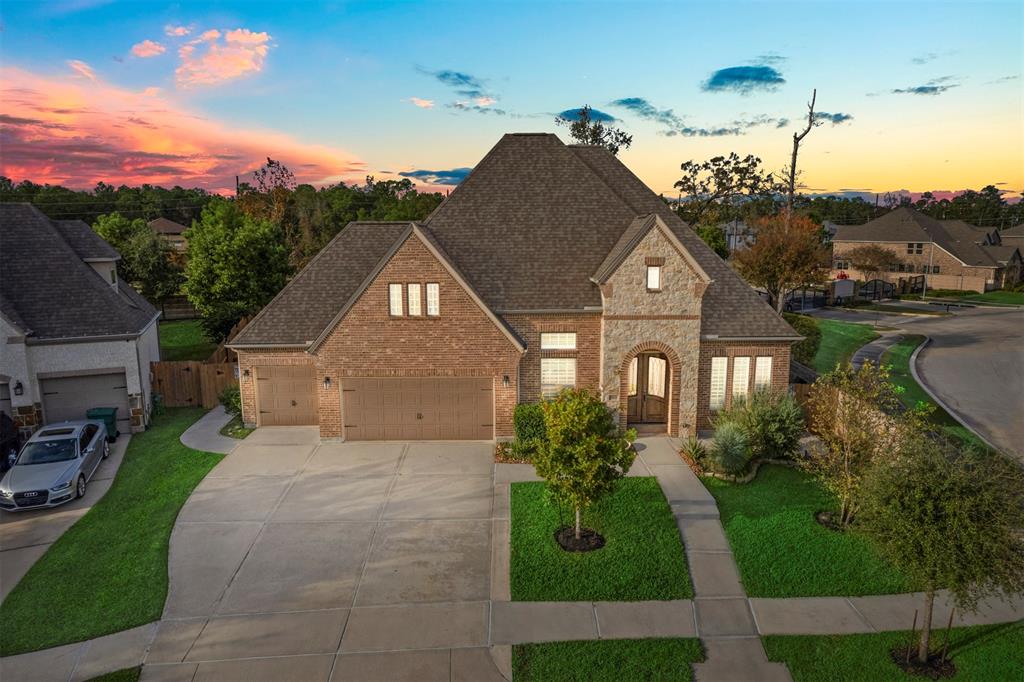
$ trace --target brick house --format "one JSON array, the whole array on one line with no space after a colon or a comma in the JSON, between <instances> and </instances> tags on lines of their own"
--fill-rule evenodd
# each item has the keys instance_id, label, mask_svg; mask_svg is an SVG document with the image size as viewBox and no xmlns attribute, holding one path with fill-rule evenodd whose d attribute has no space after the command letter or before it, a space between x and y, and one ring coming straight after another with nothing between
<instances>
[{"instance_id":1,"label":"brick house","mask_svg":"<svg viewBox=\"0 0 1024 682\"><path fill-rule=\"evenodd\" d=\"M862 225L840 226L833 240L833 278L843 273L855 279L866 280L878 277L894 283L921 275L925 276L928 288L984 291L1011 286L1021 280L1022 268L1021 251L1014 245L1001 243L998 231L974 226L960 220L937 220L904 206ZM849 258L850 251L864 245L879 246L892 252L892 261L886 271L881 273L864 273L853 268Z\"/></svg>"},{"instance_id":2,"label":"brick house","mask_svg":"<svg viewBox=\"0 0 1024 682\"><path fill-rule=\"evenodd\" d=\"M81 220L52 220L28 203L0 203L0 410L9 414L26 435L45 423L84 418L90 407L118 407L119 432L143 431L150 415L151 395L150 361L159 360L158 320L160 313L117 275L118 252Z\"/></svg>"},{"instance_id":3,"label":"brick house","mask_svg":"<svg viewBox=\"0 0 1024 682\"><path fill-rule=\"evenodd\" d=\"M354 222L341 231L229 345L239 356L244 422L251 424L318 424L323 439L505 439L513 436L512 415L516 403L537 401L569 386L591 389L601 396L624 423L650 424L650 429L681 436L709 426L711 412L759 388L787 388L791 343L801 338L652 192L615 157L599 146L567 146L551 134L506 134L441 206L422 223Z\"/></svg>"}]
</instances>

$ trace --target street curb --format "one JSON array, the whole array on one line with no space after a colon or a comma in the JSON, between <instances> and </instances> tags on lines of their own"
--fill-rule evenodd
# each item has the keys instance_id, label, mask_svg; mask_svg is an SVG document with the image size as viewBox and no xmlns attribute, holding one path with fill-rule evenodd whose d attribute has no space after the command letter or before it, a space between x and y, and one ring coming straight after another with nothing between
<instances>
[{"instance_id":1,"label":"street curb","mask_svg":"<svg viewBox=\"0 0 1024 682\"><path fill-rule=\"evenodd\" d=\"M999 448L992 444L989 440L979 433L969 424L955 411L948 406L921 378L917 370L917 359L920 352L928 345L932 342L932 338L926 335L924 340L914 351L909 360L909 365L912 376L917 383L931 398L934 402L948 413L958 423L976 436L992 449L998 452L1002 452Z\"/></svg>"}]
</instances>

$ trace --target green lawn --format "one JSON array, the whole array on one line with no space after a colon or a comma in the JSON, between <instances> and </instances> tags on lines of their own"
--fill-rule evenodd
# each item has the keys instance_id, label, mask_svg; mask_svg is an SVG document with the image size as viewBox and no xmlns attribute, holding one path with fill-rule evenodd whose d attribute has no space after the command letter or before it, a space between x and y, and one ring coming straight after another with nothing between
<instances>
[{"instance_id":1,"label":"green lawn","mask_svg":"<svg viewBox=\"0 0 1024 682\"><path fill-rule=\"evenodd\" d=\"M855 352L864 345L879 337L878 333L868 325L820 318L816 318L822 334L820 346L814 358L814 369L820 374L833 370L837 364L849 362Z\"/></svg>"},{"instance_id":2,"label":"green lawn","mask_svg":"<svg viewBox=\"0 0 1024 682\"><path fill-rule=\"evenodd\" d=\"M167 563L169 537L179 510L197 484L224 455L189 450L178 440L181 433L206 412L200 408L172 408L154 418L148 431L132 436L123 462L109 491L99 502L51 546L0 605L0 655L6 656L84 640L142 625L157 620L162 612L168 587Z\"/></svg>"},{"instance_id":3,"label":"green lawn","mask_svg":"<svg viewBox=\"0 0 1024 682\"><path fill-rule=\"evenodd\" d=\"M691 664L704 661L703 649L698 639L679 639L607 640L562 642L518 645L513 647L513 679L522 682L557 680L561 682L630 682L643 680L686 681L693 679Z\"/></svg>"},{"instance_id":4,"label":"green lawn","mask_svg":"<svg viewBox=\"0 0 1024 682\"><path fill-rule=\"evenodd\" d=\"M909 641L909 632L887 632L875 634L816 636L772 636L763 638L769 660L786 663L795 682L860 682L866 680L885 682L913 681L927 679L906 674L890 660L889 650ZM958 670L952 680L991 682L1024 679L1024 620L1012 624L958 628L950 632L950 657ZM945 630L933 630L933 641L940 647L945 640Z\"/></svg>"},{"instance_id":5,"label":"green lawn","mask_svg":"<svg viewBox=\"0 0 1024 682\"><path fill-rule=\"evenodd\" d=\"M244 439L256 429L244 426L240 416L234 417L219 430L220 434L229 437L237 439Z\"/></svg>"},{"instance_id":6,"label":"green lawn","mask_svg":"<svg viewBox=\"0 0 1024 682\"><path fill-rule=\"evenodd\" d=\"M904 389L900 397L906 407L911 408L922 402L935 406L932 421L949 436L960 441L976 445L984 449L989 448L978 436L962 425L933 401L924 389L915 380L910 370L910 358L917 347L924 341L925 337L920 335L908 335L898 343L889 348L882 357L882 363L891 365L891 382Z\"/></svg>"},{"instance_id":7,"label":"green lawn","mask_svg":"<svg viewBox=\"0 0 1024 682\"><path fill-rule=\"evenodd\" d=\"M558 528L570 522L571 510L565 510L562 520L555 504L549 501L544 482L514 483L511 487L511 540L510 575L512 599L522 601L664 600L693 597L692 589L679 532L669 506L655 478L630 476L619 481L616 492L584 512L584 524L595 529L605 537L606 545L599 550L581 553L563 551L555 541L554 534Z\"/></svg>"},{"instance_id":8,"label":"green lawn","mask_svg":"<svg viewBox=\"0 0 1024 682\"><path fill-rule=\"evenodd\" d=\"M736 484L709 477L702 480L717 501L722 521L748 595L754 597L852 596L909 592L914 588L908 579L884 561L868 540L852 531L840 533L821 526L814 518L815 512L837 508L835 500L815 479L805 472L777 465L763 465L751 483Z\"/></svg>"},{"instance_id":9,"label":"green lawn","mask_svg":"<svg viewBox=\"0 0 1024 682\"><path fill-rule=\"evenodd\" d=\"M208 340L205 336L198 320L178 320L160 323L159 328L161 359L167 361L193 360L206 361L217 348L217 344Z\"/></svg>"},{"instance_id":10,"label":"green lawn","mask_svg":"<svg viewBox=\"0 0 1024 682\"><path fill-rule=\"evenodd\" d=\"M132 667L123 669L92 678L86 682L136 682L140 679L141 671L141 667Z\"/></svg>"},{"instance_id":11,"label":"green lawn","mask_svg":"<svg viewBox=\"0 0 1024 682\"><path fill-rule=\"evenodd\" d=\"M1024 305L1024 291L1018 291L998 290L981 293L965 291L947 290L934 290L928 292L928 297L943 298L953 298L965 301L981 303L989 303L1009 305Z\"/></svg>"}]
</instances>

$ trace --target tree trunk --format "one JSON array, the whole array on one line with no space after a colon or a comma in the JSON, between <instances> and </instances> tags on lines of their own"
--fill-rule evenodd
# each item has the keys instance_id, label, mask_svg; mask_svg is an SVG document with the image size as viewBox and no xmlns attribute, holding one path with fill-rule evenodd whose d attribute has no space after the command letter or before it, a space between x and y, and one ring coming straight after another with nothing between
<instances>
[{"instance_id":1,"label":"tree trunk","mask_svg":"<svg viewBox=\"0 0 1024 682\"><path fill-rule=\"evenodd\" d=\"M575 513L575 539L579 540L581 537L581 515L580 508L576 506Z\"/></svg>"},{"instance_id":2,"label":"tree trunk","mask_svg":"<svg viewBox=\"0 0 1024 682\"><path fill-rule=\"evenodd\" d=\"M797 177L797 161L800 143L807 136L814 126L814 109L816 98L816 87L812 93L812 99L808 105L808 120L806 128L800 133L793 133L793 147L791 157L791 163L789 171L787 193L787 209L786 214L787 226L791 218L794 205L794 201Z\"/></svg>"},{"instance_id":3,"label":"tree trunk","mask_svg":"<svg viewBox=\"0 0 1024 682\"><path fill-rule=\"evenodd\" d=\"M934 589L929 589L925 595L925 605L923 623L918 650L918 662L927 664L930 645L930 637L933 607L935 596Z\"/></svg>"}]
</instances>

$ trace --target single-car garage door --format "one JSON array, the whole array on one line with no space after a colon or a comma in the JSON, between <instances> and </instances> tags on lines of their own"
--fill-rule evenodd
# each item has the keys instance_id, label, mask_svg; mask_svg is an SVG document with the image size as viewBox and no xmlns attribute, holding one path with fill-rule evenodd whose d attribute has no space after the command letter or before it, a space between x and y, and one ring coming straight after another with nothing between
<instances>
[{"instance_id":1,"label":"single-car garage door","mask_svg":"<svg viewBox=\"0 0 1024 682\"><path fill-rule=\"evenodd\" d=\"M343 380L343 415L345 439L350 440L489 440L493 438L493 397L492 378L419 378L395 379L358 378Z\"/></svg>"},{"instance_id":2,"label":"single-car garage door","mask_svg":"<svg viewBox=\"0 0 1024 682\"><path fill-rule=\"evenodd\" d=\"M125 373L116 373L42 379L40 382L42 391L44 418L48 424L63 421L85 419L87 409L102 407L117 407L118 430L122 433L131 433L131 415Z\"/></svg>"},{"instance_id":3,"label":"single-car garage door","mask_svg":"<svg viewBox=\"0 0 1024 682\"><path fill-rule=\"evenodd\" d=\"M257 404L260 426L271 426L314 425L318 423L318 399L315 380L315 368L309 365L302 366L262 366L255 369L257 384Z\"/></svg>"}]
</instances>

